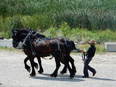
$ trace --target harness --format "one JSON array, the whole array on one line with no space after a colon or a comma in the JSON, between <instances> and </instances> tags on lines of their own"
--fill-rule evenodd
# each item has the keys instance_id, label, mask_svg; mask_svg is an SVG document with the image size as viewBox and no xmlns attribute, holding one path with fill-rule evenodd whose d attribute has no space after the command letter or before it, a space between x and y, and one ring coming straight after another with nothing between
<instances>
[{"instance_id":1,"label":"harness","mask_svg":"<svg viewBox=\"0 0 116 87\"><path fill-rule=\"evenodd\" d=\"M60 44L58 40L57 39L58 50L61 52Z\"/></svg>"},{"instance_id":2,"label":"harness","mask_svg":"<svg viewBox=\"0 0 116 87\"><path fill-rule=\"evenodd\" d=\"M26 46L26 42L27 40L30 36L31 34L32 36L33 31L29 31L29 32L25 38L24 39L22 43L19 42L20 46L21 45L23 46L21 47ZM34 55L35 57L36 53L33 46L30 41L32 40L29 41L32 54L33 55Z\"/></svg>"},{"instance_id":3,"label":"harness","mask_svg":"<svg viewBox=\"0 0 116 87\"><path fill-rule=\"evenodd\" d=\"M36 53L35 50L31 42L30 36L30 35L34 34L32 35L35 36L38 34L36 33L33 34L33 31L29 31L29 32L22 42L23 43L20 42L18 43L21 43L22 47L27 45L26 44L27 39L30 39L29 41L30 45L30 49L32 53L32 55L34 55L35 57ZM39 44L39 42L41 42L43 40L49 40L51 39L40 38L36 38L35 42ZM56 39L58 49L61 54L61 51L60 42L57 40ZM65 44L67 44L66 40L65 39ZM53 59L51 58L53 57L49 58L49 59Z\"/></svg>"},{"instance_id":4,"label":"harness","mask_svg":"<svg viewBox=\"0 0 116 87\"><path fill-rule=\"evenodd\" d=\"M27 38L34 32L30 31L25 38L22 43L23 47L24 46L26 41L27 41Z\"/></svg>"},{"instance_id":5,"label":"harness","mask_svg":"<svg viewBox=\"0 0 116 87\"><path fill-rule=\"evenodd\" d=\"M86 53L83 53L82 56L82 60L85 61L86 57Z\"/></svg>"}]
</instances>

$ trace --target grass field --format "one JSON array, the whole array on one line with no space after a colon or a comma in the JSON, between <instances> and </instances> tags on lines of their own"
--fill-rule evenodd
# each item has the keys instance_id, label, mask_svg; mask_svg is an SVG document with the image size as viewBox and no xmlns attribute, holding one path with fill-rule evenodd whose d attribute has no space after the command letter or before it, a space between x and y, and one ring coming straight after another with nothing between
<instances>
[{"instance_id":1,"label":"grass field","mask_svg":"<svg viewBox=\"0 0 116 87\"><path fill-rule=\"evenodd\" d=\"M91 40L92 39L96 40L99 44L103 44L104 42L111 41L116 41L116 0L69 0L0 0L0 37L11 38L12 35L11 30L15 28L30 28L34 30L38 31L48 37L63 37L68 38L76 42L85 41Z\"/></svg>"},{"instance_id":2,"label":"grass field","mask_svg":"<svg viewBox=\"0 0 116 87\"><path fill-rule=\"evenodd\" d=\"M14 28L28 27L37 30L45 31L51 27L59 27L63 24L66 23L72 28L86 28L90 30L110 29L115 30L116 28L116 0L109 0L111 1L105 0L43 0L45 1L41 0L0 0L0 32L6 32L4 33L6 34L2 33L2 35L9 37L8 35L9 35L11 29Z\"/></svg>"}]
</instances>

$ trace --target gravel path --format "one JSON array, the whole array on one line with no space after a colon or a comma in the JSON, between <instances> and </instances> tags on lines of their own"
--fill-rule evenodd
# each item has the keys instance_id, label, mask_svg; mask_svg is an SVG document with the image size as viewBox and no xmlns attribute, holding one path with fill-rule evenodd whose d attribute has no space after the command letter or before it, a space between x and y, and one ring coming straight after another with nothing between
<instances>
[{"instance_id":1,"label":"gravel path","mask_svg":"<svg viewBox=\"0 0 116 87\"><path fill-rule=\"evenodd\" d=\"M116 53L107 53L96 55L95 56L92 62L91 61L91 66L95 67L95 68L97 71L97 73L95 77L86 78L82 78L83 72L82 74L83 68L83 63L81 59L81 55L77 53L78 54L72 54L71 56L75 59L75 63L76 65L77 71L76 75L74 79L70 79L69 77L69 73L62 75L58 74L58 77L56 78L52 78L48 75L52 73L55 68L55 66L54 59L50 60L48 60L42 59L43 66L44 70L44 74L37 74L36 77L31 78L29 75L29 74L24 68L24 66L23 61L26 56L22 53L24 52L16 51L10 51L0 50L0 87L66 87L64 86L71 87L116 87ZM61 67L59 71L63 68ZM90 72L90 76L92 75Z\"/></svg>"}]
</instances>

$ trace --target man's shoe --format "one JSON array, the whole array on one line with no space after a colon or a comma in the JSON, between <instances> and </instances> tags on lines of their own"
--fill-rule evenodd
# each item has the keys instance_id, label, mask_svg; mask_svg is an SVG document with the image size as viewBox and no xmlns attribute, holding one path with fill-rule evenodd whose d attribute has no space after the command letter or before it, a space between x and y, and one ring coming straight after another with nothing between
<instances>
[{"instance_id":1,"label":"man's shoe","mask_svg":"<svg viewBox=\"0 0 116 87\"><path fill-rule=\"evenodd\" d=\"M94 77L96 73L96 70L93 74Z\"/></svg>"}]
</instances>

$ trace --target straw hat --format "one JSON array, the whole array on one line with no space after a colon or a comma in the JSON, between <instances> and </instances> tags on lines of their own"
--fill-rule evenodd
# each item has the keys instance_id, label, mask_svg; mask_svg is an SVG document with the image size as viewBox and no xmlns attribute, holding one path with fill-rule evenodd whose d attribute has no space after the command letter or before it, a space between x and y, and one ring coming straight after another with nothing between
<instances>
[{"instance_id":1,"label":"straw hat","mask_svg":"<svg viewBox=\"0 0 116 87\"><path fill-rule=\"evenodd\" d=\"M95 40L91 40L87 42L90 44L96 44L96 41Z\"/></svg>"}]
</instances>

